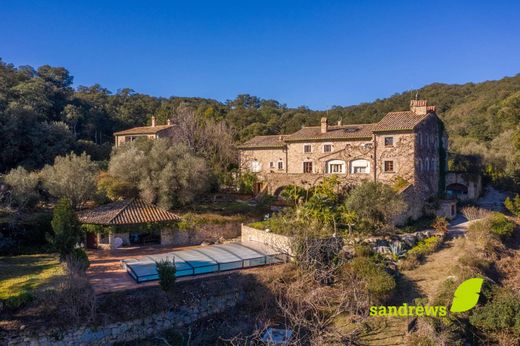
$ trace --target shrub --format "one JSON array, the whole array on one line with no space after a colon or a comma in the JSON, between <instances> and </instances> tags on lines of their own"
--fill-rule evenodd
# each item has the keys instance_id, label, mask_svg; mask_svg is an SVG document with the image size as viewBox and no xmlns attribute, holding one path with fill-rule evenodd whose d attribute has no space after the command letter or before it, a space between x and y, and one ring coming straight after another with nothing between
<instances>
[{"instance_id":1,"label":"shrub","mask_svg":"<svg viewBox=\"0 0 520 346\"><path fill-rule=\"evenodd\" d=\"M159 277L159 284L162 290L168 293L172 293L175 286L176 278L176 269L174 259L171 260L167 259L163 259L156 262L157 269Z\"/></svg>"},{"instance_id":2,"label":"shrub","mask_svg":"<svg viewBox=\"0 0 520 346\"><path fill-rule=\"evenodd\" d=\"M373 253L373 252L372 248L368 245L363 244L359 244L354 247L354 252L355 256L360 257L368 257L372 255Z\"/></svg>"},{"instance_id":3,"label":"shrub","mask_svg":"<svg viewBox=\"0 0 520 346\"><path fill-rule=\"evenodd\" d=\"M514 215L520 217L520 195L516 194L514 198L512 199L511 200L508 196L506 199L504 203L505 207Z\"/></svg>"},{"instance_id":4,"label":"shrub","mask_svg":"<svg viewBox=\"0 0 520 346\"><path fill-rule=\"evenodd\" d=\"M407 256L413 256L419 259L423 259L425 256L430 254L436 251L442 242L441 238L433 236L420 241L418 244L408 251Z\"/></svg>"},{"instance_id":5,"label":"shrub","mask_svg":"<svg viewBox=\"0 0 520 346\"><path fill-rule=\"evenodd\" d=\"M353 271L361 280L365 281L369 292L377 301L382 301L390 295L396 286L395 279L390 274L386 272L384 266L378 263L371 257L355 257L350 264Z\"/></svg>"},{"instance_id":6,"label":"shrub","mask_svg":"<svg viewBox=\"0 0 520 346\"><path fill-rule=\"evenodd\" d=\"M494 212L488 217L490 228L490 232L495 235L503 239L511 237L513 233L514 229L514 224L504 215L498 212Z\"/></svg>"},{"instance_id":7,"label":"shrub","mask_svg":"<svg viewBox=\"0 0 520 346\"><path fill-rule=\"evenodd\" d=\"M467 206L461 209L461 213L465 216L467 220L475 220L485 218L488 214L489 216L489 211L487 210L472 206Z\"/></svg>"},{"instance_id":8,"label":"shrub","mask_svg":"<svg viewBox=\"0 0 520 346\"><path fill-rule=\"evenodd\" d=\"M470 323L483 331L495 333L507 333L512 335L518 339L520 338L520 296L511 290L506 288L497 288L491 292L490 301L485 305L474 310L474 312L470 318Z\"/></svg>"},{"instance_id":9,"label":"shrub","mask_svg":"<svg viewBox=\"0 0 520 346\"><path fill-rule=\"evenodd\" d=\"M53 212L53 218L51 222L54 233L54 235L50 240L55 249L59 252L61 260L65 260L68 255L72 254L74 249L81 239L82 232L79 221L76 214L73 209L69 200L65 198L61 198L57 204Z\"/></svg>"},{"instance_id":10,"label":"shrub","mask_svg":"<svg viewBox=\"0 0 520 346\"><path fill-rule=\"evenodd\" d=\"M90 262L86 253L83 249L79 248L74 248L71 253L67 256L66 261L69 272L74 273L81 275L84 274L90 265Z\"/></svg>"},{"instance_id":11,"label":"shrub","mask_svg":"<svg viewBox=\"0 0 520 346\"><path fill-rule=\"evenodd\" d=\"M360 225L364 224L374 230L393 226L394 218L406 210L406 204L401 195L397 194L390 186L381 183L369 182L365 182L353 189L345 200L345 208L350 211L355 213L362 221Z\"/></svg>"},{"instance_id":12,"label":"shrub","mask_svg":"<svg viewBox=\"0 0 520 346\"><path fill-rule=\"evenodd\" d=\"M435 230L435 231L439 233L444 234L448 231L448 223L446 219L446 218L438 216L437 216L432 224L432 226Z\"/></svg>"}]
</instances>

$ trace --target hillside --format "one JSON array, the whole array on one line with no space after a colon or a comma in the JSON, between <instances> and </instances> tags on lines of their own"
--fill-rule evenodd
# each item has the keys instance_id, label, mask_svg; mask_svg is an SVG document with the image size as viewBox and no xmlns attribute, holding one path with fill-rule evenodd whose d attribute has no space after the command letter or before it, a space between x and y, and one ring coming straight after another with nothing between
<instances>
[{"instance_id":1,"label":"hillside","mask_svg":"<svg viewBox=\"0 0 520 346\"><path fill-rule=\"evenodd\" d=\"M274 100L266 100L250 95L238 95L235 99L224 102L209 99L180 97L160 98L138 93L128 88L120 89L115 94L99 85L72 87L73 76L64 68L45 65L36 69L29 66L16 67L0 60L0 146L4 149L0 153L0 172L6 172L19 165L29 169L41 168L45 164L52 162L54 157L72 151L81 152L85 151L96 160L107 160L113 140L112 133L121 129L148 124L151 114L156 114L159 123L165 123L168 118L175 120L181 106L193 109L200 119L199 127L209 123L224 123L238 144L256 135L290 133L300 129L302 125L318 125L320 117L327 115L332 122L342 119L344 123L362 123L378 121L386 112L407 109L411 98L417 93L421 99L428 99L429 103L437 105L438 113L445 121L451 142L452 160L452 169L485 169L490 178L498 184L508 188L520 185L520 163L515 145L520 145L518 137L520 118L520 75L495 81L457 85L435 83L414 91L406 91L387 98L354 106L342 107L338 106L326 111L315 111L304 107L290 108ZM460 154L470 155L462 160Z\"/></svg>"}]
</instances>

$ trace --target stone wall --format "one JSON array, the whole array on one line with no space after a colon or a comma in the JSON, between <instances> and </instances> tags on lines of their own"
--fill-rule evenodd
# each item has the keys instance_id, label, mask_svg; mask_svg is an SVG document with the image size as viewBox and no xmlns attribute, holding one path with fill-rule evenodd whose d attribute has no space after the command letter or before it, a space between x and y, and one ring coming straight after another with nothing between
<instances>
[{"instance_id":1,"label":"stone wall","mask_svg":"<svg viewBox=\"0 0 520 346\"><path fill-rule=\"evenodd\" d=\"M241 289L220 295L201 299L196 304L183 306L143 318L95 327L81 327L68 330L47 330L34 335L22 332L8 336L1 343L9 345L105 345L109 345L118 342L123 342L155 335L169 328L184 326L211 315L223 312L238 305L245 298L245 294Z\"/></svg>"},{"instance_id":2,"label":"stone wall","mask_svg":"<svg viewBox=\"0 0 520 346\"><path fill-rule=\"evenodd\" d=\"M480 174L455 172L448 172L446 175L446 186L448 190L451 185L455 185L459 184L465 186L467 189L467 193L461 193L456 195L457 198L463 200L475 200L479 198L482 193L482 179Z\"/></svg>"},{"instance_id":3,"label":"stone wall","mask_svg":"<svg viewBox=\"0 0 520 346\"><path fill-rule=\"evenodd\" d=\"M197 229L191 230L166 229L161 231L161 245L167 245L186 246L195 245L199 245L203 242L213 243L223 239L231 239L239 237L241 233L241 224L238 222L228 222L224 223L206 224L197 227Z\"/></svg>"},{"instance_id":4,"label":"stone wall","mask_svg":"<svg viewBox=\"0 0 520 346\"><path fill-rule=\"evenodd\" d=\"M264 244L272 248L285 254L292 255L291 244L291 238L287 236L277 234L263 230L259 230L242 224L241 229L241 241L244 242L250 241L259 242Z\"/></svg>"}]
</instances>

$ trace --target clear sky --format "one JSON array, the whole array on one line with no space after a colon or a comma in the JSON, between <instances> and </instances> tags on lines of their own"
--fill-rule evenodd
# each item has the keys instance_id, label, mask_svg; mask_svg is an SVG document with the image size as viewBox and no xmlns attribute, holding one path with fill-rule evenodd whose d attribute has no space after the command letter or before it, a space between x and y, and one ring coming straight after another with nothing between
<instances>
[{"instance_id":1,"label":"clear sky","mask_svg":"<svg viewBox=\"0 0 520 346\"><path fill-rule=\"evenodd\" d=\"M305 105L319 110L335 105L349 105L385 97L434 82L459 83L495 79L520 73L520 1L468 1L370 0L348 1L248 1L130 1L28 1L0 0L0 56L4 61L18 65L39 66L45 64L66 67L74 77L75 86L98 83L113 91L125 87L156 96L200 96L224 101L242 93L275 99L290 106Z\"/></svg>"}]
</instances>

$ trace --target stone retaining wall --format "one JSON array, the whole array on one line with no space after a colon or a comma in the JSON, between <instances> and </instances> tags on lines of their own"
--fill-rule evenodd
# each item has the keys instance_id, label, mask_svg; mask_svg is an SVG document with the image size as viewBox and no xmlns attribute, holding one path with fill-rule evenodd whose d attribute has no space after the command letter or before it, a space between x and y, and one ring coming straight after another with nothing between
<instances>
[{"instance_id":1,"label":"stone retaining wall","mask_svg":"<svg viewBox=\"0 0 520 346\"><path fill-rule=\"evenodd\" d=\"M191 230L165 229L161 231L161 244L164 245L188 246L195 245L199 245L203 242L213 243L225 238L226 240L236 238L240 236L241 228L241 224L238 222L226 222L228 223L203 224L205 225L198 226L196 230Z\"/></svg>"},{"instance_id":2,"label":"stone retaining wall","mask_svg":"<svg viewBox=\"0 0 520 346\"><path fill-rule=\"evenodd\" d=\"M291 244L291 238L287 236L277 234L253 228L242 224L241 227L241 241L254 241L262 243L272 248L288 255L292 255Z\"/></svg>"},{"instance_id":3,"label":"stone retaining wall","mask_svg":"<svg viewBox=\"0 0 520 346\"><path fill-rule=\"evenodd\" d=\"M152 336L170 328L184 326L211 315L223 312L234 307L244 299L245 293L239 290L222 295L204 298L193 305L183 306L143 318L95 327L81 327L68 330L47 330L34 335L22 332L5 338L5 344L10 345L77 345L110 345L116 342L123 342ZM0 344L4 344L4 340L1 340Z\"/></svg>"}]
</instances>

